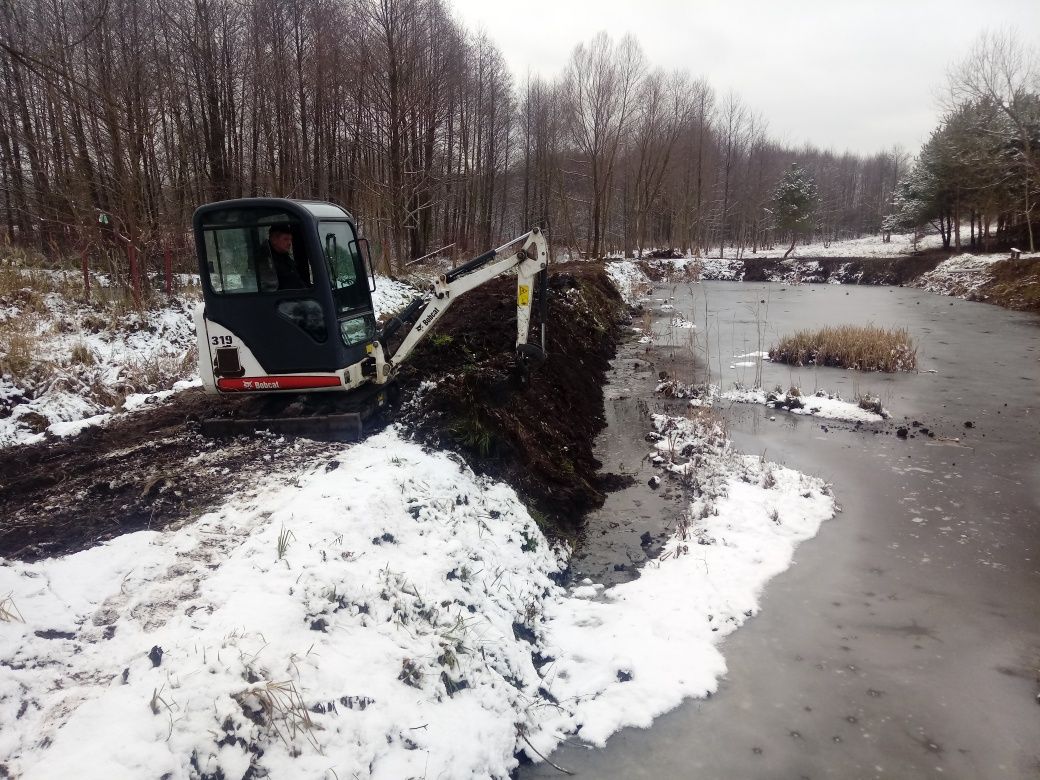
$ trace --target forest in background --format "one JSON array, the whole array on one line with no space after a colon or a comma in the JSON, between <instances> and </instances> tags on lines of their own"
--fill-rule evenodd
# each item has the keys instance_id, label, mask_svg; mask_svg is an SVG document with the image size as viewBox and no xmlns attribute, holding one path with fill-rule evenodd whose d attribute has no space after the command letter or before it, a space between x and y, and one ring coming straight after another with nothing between
<instances>
[{"instance_id":1,"label":"forest in background","mask_svg":"<svg viewBox=\"0 0 1040 780\"><path fill-rule=\"evenodd\" d=\"M808 173L817 192L807 238L837 240L906 225L977 214L1002 227L1019 224L1033 207L1022 208L1040 177L1025 175L1023 198L1021 150L1005 149L1018 194L986 201L937 194L947 168L906 183L921 167L896 150L865 156L785 146L770 138L767 123L735 94L718 95L706 79L654 67L632 37L614 40L602 33L575 48L564 71L556 79L515 78L489 38L469 32L441 0L0 0L0 233L10 244L35 247L55 257L134 245L153 266L165 246L179 246L187 269L193 266L186 234L194 208L211 200L260 195L333 200L355 213L388 272L443 247L456 258L476 254L537 224L546 228L556 248L594 257L661 246L708 254L748 252L789 239L773 217L776 185L793 163ZM1036 171L1032 150L1024 169Z\"/></svg>"}]
</instances>

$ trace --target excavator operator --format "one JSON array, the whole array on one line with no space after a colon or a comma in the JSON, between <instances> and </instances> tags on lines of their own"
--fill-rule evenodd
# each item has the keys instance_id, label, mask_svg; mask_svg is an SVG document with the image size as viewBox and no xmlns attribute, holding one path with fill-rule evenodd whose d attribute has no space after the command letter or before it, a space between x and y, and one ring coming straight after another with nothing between
<instances>
[{"instance_id":1,"label":"excavator operator","mask_svg":"<svg viewBox=\"0 0 1040 780\"><path fill-rule=\"evenodd\" d=\"M284 290L309 288L311 284L308 265L305 260L294 257L291 253L293 246L292 227L286 223L278 223L270 226L267 241L261 246L257 262L261 283L261 291L266 292Z\"/></svg>"}]
</instances>

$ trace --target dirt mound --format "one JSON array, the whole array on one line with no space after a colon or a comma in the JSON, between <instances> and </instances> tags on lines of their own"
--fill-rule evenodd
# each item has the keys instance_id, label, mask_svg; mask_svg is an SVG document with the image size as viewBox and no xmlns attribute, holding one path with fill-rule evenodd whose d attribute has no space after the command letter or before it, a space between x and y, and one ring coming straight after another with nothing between
<instances>
[{"instance_id":1,"label":"dirt mound","mask_svg":"<svg viewBox=\"0 0 1040 780\"><path fill-rule=\"evenodd\" d=\"M577 526L583 513L603 500L592 450L593 437L604 425L601 387L616 343L624 306L600 265L582 264L557 270L550 277L548 359L520 386L512 376L516 321L516 278L501 279L461 298L404 371L402 390L415 396L403 416L422 440L459 450L479 472L506 480L529 498L533 508L566 525ZM121 417L104 428L89 429L77 437L0 450L0 557L29 560L81 550L125 532L169 527L220 506L227 497L269 469L268 463L305 464L339 444L262 433L215 440L201 435L199 421L204 417L251 417L286 414L315 415L338 412L351 401L334 394L216 398L193 389L176 395L164 404Z\"/></svg>"},{"instance_id":2,"label":"dirt mound","mask_svg":"<svg viewBox=\"0 0 1040 780\"><path fill-rule=\"evenodd\" d=\"M991 267L992 279L976 291L972 297L977 300L993 303L1011 309L1040 313L1040 259L1009 259L996 262Z\"/></svg>"},{"instance_id":3,"label":"dirt mound","mask_svg":"<svg viewBox=\"0 0 1040 780\"><path fill-rule=\"evenodd\" d=\"M605 485L596 476L601 464L593 457L593 439L604 426L602 386L620 335L619 325L625 316L625 306L600 264L574 263L554 267L548 283L547 359L521 383L513 375L516 330L515 279L502 279L456 302L438 326L436 334L413 356L404 376L414 398L403 416L421 438L433 445L460 451L476 471L504 480L517 489L535 511L564 534L578 527L585 512L603 503ZM538 343L539 322L532 325L532 341ZM418 383L432 380L437 384L417 391Z\"/></svg>"}]
</instances>

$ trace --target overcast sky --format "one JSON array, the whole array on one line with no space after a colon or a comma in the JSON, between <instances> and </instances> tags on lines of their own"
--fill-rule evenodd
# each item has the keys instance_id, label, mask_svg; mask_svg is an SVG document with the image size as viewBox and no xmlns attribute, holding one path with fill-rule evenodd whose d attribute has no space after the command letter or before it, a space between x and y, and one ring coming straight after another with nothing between
<instances>
[{"instance_id":1,"label":"overcast sky","mask_svg":"<svg viewBox=\"0 0 1040 780\"><path fill-rule=\"evenodd\" d=\"M982 27L1014 29L1022 39L1040 43L1040 0L769 0L448 0L464 23L474 32L482 28L498 45L518 82L529 72L553 78L562 72L574 46L603 29L616 39L629 32L637 37L652 65L687 68L695 76L704 76L720 95L732 89L767 120L771 137L796 146L807 142L830 150L871 153L898 145L913 155L939 120L937 97L948 67L968 49Z\"/></svg>"}]
</instances>

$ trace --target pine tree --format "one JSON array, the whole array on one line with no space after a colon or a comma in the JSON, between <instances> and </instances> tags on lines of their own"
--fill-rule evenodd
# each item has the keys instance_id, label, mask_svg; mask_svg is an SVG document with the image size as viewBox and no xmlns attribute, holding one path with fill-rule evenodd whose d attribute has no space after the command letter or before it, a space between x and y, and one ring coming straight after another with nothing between
<instances>
[{"instance_id":1,"label":"pine tree","mask_svg":"<svg viewBox=\"0 0 1040 780\"><path fill-rule=\"evenodd\" d=\"M796 164L792 164L779 181L773 193L773 215L777 231L790 231L792 235L791 245L784 255L785 260L792 251L799 235L812 229L819 200L818 188L812 176Z\"/></svg>"}]
</instances>

